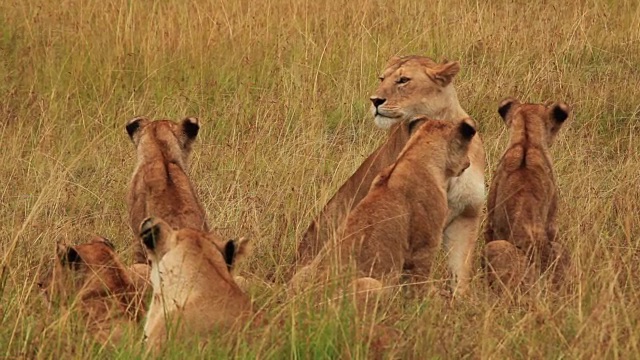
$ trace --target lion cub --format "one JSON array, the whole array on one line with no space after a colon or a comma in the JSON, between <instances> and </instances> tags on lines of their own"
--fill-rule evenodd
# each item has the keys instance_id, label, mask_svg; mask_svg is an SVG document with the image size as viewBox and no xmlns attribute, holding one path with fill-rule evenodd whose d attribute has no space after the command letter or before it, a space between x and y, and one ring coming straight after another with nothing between
<instances>
[{"instance_id":1,"label":"lion cub","mask_svg":"<svg viewBox=\"0 0 640 360\"><path fill-rule=\"evenodd\" d=\"M157 216L168 222L174 229L187 228L209 231L205 213L187 173L187 161L191 151L192 145L198 134L200 126L197 118L185 118L179 124L166 120L151 121L143 117L137 117L126 123L126 130L135 146L137 153L137 164L130 183L127 200L131 229L137 234L138 227L147 216ZM146 252L138 240L134 256L136 263L147 263Z\"/></svg>"},{"instance_id":2,"label":"lion cub","mask_svg":"<svg viewBox=\"0 0 640 360\"><path fill-rule=\"evenodd\" d=\"M253 310L249 297L239 288L230 272L231 266L248 252L248 243L242 239L238 241L223 241L213 234L189 228L174 230L169 224L158 218L152 217L144 220L140 226L140 236L151 261L151 278L153 289L153 296L144 328L148 348L153 351L159 350L167 339L168 334L178 332L182 334L204 335L218 327L229 328L237 324Z\"/></svg>"},{"instance_id":3,"label":"lion cub","mask_svg":"<svg viewBox=\"0 0 640 360\"><path fill-rule=\"evenodd\" d=\"M113 245L104 238L97 237L90 242L75 246L69 246L58 244L56 260L51 272L45 273L38 284L49 301L59 297L64 303L72 303L78 306L87 324L87 329L101 343L117 342L122 335L126 325L140 320L144 315L142 300L143 291L137 289L131 279L128 270L123 267L116 254Z\"/></svg>"},{"instance_id":4,"label":"lion cub","mask_svg":"<svg viewBox=\"0 0 640 360\"><path fill-rule=\"evenodd\" d=\"M561 102L548 105L536 104L523 104L512 98L507 98L500 103L498 111L509 129L510 135L509 144L498 165L490 189L487 208L488 216L484 235L486 243L485 258L489 282L497 291L501 285L513 290L523 284L530 283L551 267L561 254L556 239L557 188L549 149L570 112L569 106ZM562 263L556 269L560 271Z\"/></svg>"},{"instance_id":5,"label":"lion cub","mask_svg":"<svg viewBox=\"0 0 640 360\"><path fill-rule=\"evenodd\" d=\"M443 229L448 215L446 190L450 179L461 174L471 164L468 155L469 145L476 132L475 128L465 121L455 124L451 122L417 117L410 121L421 123L400 154L395 162L382 171L373 182L367 195L348 215L341 232L342 236L329 242L308 268L303 268L292 281L293 289L299 289L315 269L337 265L339 269L351 265L355 266L357 277L353 284L357 291L380 290L383 284L394 284L404 272L412 275L414 281L424 281L429 275L433 255L441 245Z\"/></svg>"}]
</instances>

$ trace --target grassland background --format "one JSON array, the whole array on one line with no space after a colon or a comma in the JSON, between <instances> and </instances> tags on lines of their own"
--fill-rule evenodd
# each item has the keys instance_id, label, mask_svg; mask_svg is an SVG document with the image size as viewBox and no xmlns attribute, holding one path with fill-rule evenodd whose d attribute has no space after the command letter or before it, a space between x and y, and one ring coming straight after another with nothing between
<instances>
[{"instance_id":1,"label":"grassland background","mask_svg":"<svg viewBox=\"0 0 640 360\"><path fill-rule=\"evenodd\" d=\"M96 232L113 240L129 263L132 234L126 221L125 192L135 162L133 147L124 130L124 122L136 115L174 119L198 115L203 126L189 168L212 224L225 234L250 236L255 251L239 270L254 282L251 294L258 307L266 309L271 324L247 331L241 342L215 336L205 348L175 346L175 358L222 355L265 358L370 357L367 334L355 328L350 313L311 299L291 300L284 295L284 276L294 257L296 243L312 217L372 149L383 140L385 133L375 128L368 112L368 98L387 59L394 55L420 54L461 61L462 69L455 82L463 107L476 119L487 150L488 180L508 135L495 109L499 100L512 95L528 101L565 100L575 112L552 149L561 195L559 226L562 239L572 253L577 275L568 296L559 298L543 293L527 306L494 302L478 274L469 300L451 304L437 296L420 302L399 300L377 316L403 333L403 341L395 341L385 356L461 358L636 358L640 356L639 222L640 180L638 121L640 90L640 8L636 1L476 1L352 0L178 1L0 0L0 357L141 357L141 328L132 329L131 338L115 349L104 349L92 343L64 309L46 309L36 285L39 270L52 259L56 241L83 242Z\"/></svg>"}]
</instances>

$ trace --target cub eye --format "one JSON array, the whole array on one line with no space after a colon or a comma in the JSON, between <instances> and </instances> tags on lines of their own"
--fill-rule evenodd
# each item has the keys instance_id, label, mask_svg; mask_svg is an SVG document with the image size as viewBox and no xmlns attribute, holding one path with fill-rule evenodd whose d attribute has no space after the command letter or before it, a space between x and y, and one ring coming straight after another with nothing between
<instances>
[{"instance_id":1,"label":"cub eye","mask_svg":"<svg viewBox=\"0 0 640 360\"><path fill-rule=\"evenodd\" d=\"M402 84L406 83L410 81L410 78L403 76L402 76L396 80L396 83L401 84Z\"/></svg>"},{"instance_id":2,"label":"cub eye","mask_svg":"<svg viewBox=\"0 0 640 360\"><path fill-rule=\"evenodd\" d=\"M384 81L384 77L383 76L379 76L378 78L380 81L380 82Z\"/></svg>"}]
</instances>

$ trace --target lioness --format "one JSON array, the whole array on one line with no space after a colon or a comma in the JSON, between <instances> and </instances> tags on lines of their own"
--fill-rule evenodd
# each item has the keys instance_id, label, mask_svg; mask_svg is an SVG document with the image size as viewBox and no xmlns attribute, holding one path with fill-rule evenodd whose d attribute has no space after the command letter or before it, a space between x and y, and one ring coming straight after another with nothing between
<instances>
[{"instance_id":1,"label":"lioness","mask_svg":"<svg viewBox=\"0 0 640 360\"><path fill-rule=\"evenodd\" d=\"M249 251L247 241L222 241L216 235L189 228L174 230L171 225L158 218L145 219L140 226L140 236L151 261L151 277L153 289L153 296L144 328L147 346L150 350L157 351L165 342L170 331L194 335L207 333L218 327L230 328L251 312L251 300L237 285L230 272L231 266Z\"/></svg>"},{"instance_id":2,"label":"lioness","mask_svg":"<svg viewBox=\"0 0 640 360\"><path fill-rule=\"evenodd\" d=\"M421 116L410 121L417 129L400 154L395 162L382 171L373 182L367 195L348 215L338 241L325 243L325 247L311 265L312 269L329 267L336 259L340 268L353 262L357 271L356 290L380 290L383 282L392 284L404 273L412 274L414 281L423 281L428 277L435 251L439 248L448 214L446 191L452 177L459 176L470 164L468 153L470 143L476 132L475 128L467 122L457 124L447 121L431 120ZM299 282L308 280L293 277L293 288L300 288ZM300 276L308 277L308 270L303 268Z\"/></svg>"},{"instance_id":3,"label":"lioness","mask_svg":"<svg viewBox=\"0 0 640 360\"><path fill-rule=\"evenodd\" d=\"M140 320L144 314L142 303L143 291L135 288L128 271L120 262L111 243L103 238L97 237L90 242L74 246L69 246L58 244L56 258L53 268L40 279L39 285L49 300L58 299L67 304L75 304L79 309L87 323L87 329L101 343L117 342L121 336L127 323L132 323Z\"/></svg>"},{"instance_id":4,"label":"lioness","mask_svg":"<svg viewBox=\"0 0 640 360\"><path fill-rule=\"evenodd\" d=\"M570 108L562 102L547 105L537 104L523 104L512 98L507 98L500 103L498 111L509 129L509 143L498 165L490 188L487 208L488 214L484 236L487 244L485 253L489 282L493 285L519 286L526 278L526 273L532 274L533 278L537 277L540 271L546 271L560 255L559 245L555 244L557 233L556 220L558 192L549 150L558 132L569 116ZM523 269L522 262L528 265L529 269ZM498 279L503 284L496 284ZM503 261L509 258L513 260Z\"/></svg>"},{"instance_id":5,"label":"lioness","mask_svg":"<svg viewBox=\"0 0 640 360\"><path fill-rule=\"evenodd\" d=\"M372 111L376 124L380 127L394 129L393 125L418 115L424 115L430 118L448 121L458 121L469 117L460 105L452 81L461 68L457 62L446 62L439 64L426 57L418 56L392 57L380 77L381 82L371 99ZM472 254L476 239L485 195L484 184L485 155L480 136L474 136L469 149L470 167L459 177L452 180L447 192L450 213L446 223L444 234L444 243L449 252L448 262L453 278L452 284L455 292L460 293L464 292L469 284ZM392 163L409 136L397 138L392 147L386 143L376 150L338 191L311 224L298 247L297 261L303 265L315 256L324 243L332 237L334 229L343 222L347 213L361 201L375 176L382 169Z\"/></svg>"},{"instance_id":6,"label":"lioness","mask_svg":"<svg viewBox=\"0 0 640 360\"><path fill-rule=\"evenodd\" d=\"M137 117L126 123L126 130L135 145L137 153L137 164L130 183L127 200L131 230L138 236L137 228L147 216L157 216L168 222L174 229L187 228L209 231L205 213L187 173L187 161L194 141L198 134L200 126L197 118L185 118L178 124L168 120L151 121L143 117ZM133 258L136 263L147 263L146 252L138 240Z\"/></svg>"}]
</instances>

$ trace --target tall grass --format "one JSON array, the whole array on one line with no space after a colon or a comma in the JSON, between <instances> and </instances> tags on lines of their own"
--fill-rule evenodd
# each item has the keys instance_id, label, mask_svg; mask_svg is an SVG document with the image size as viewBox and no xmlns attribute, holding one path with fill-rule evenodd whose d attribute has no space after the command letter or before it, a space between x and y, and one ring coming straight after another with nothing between
<instances>
[{"instance_id":1,"label":"tall grass","mask_svg":"<svg viewBox=\"0 0 640 360\"><path fill-rule=\"evenodd\" d=\"M39 272L52 261L56 241L85 242L94 233L113 239L126 262L131 260L132 233L126 221L125 191L134 165L133 150L124 130L124 122L136 115L175 119L198 115L203 126L189 169L212 224L227 236L243 235L252 238L255 252L238 270L254 282L250 293L268 321L240 332L237 339L222 333L210 338L208 344L171 344L170 358L229 356L253 358L364 357L378 355L374 324L388 329L391 336L383 356L461 358L631 358L640 356L640 287L636 282L640 268L640 171L638 121L640 90L640 9L635 1L620 0L524 1L382 1L364 0L168 1L0 0L0 272L0 357L143 357L140 327L131 328L131 336L114 349L97 346L67 310L44 305L36 284ZM562 100L572 105L574 114L552 148L561 195L559 226L562 240L571 251L576 273L571 292L564 298L542 292L528 304L496 302L477 273L470 298L452 303L438 296L413 301L402 296L380 307L369 323L356 317L349 306L315 296L286 297L284 277L294 259L295 245L312 217L386 134L374 127L366 100L377 84L377 76L390 56L416 54L459 60L463 68L455 82L463 106L477 121L488 155L488 180L506 142L506 131L495 109L499 100L510 95L528 101ZM434 280L445 280L442 265Z\"/></svg>"}]
</instances>

